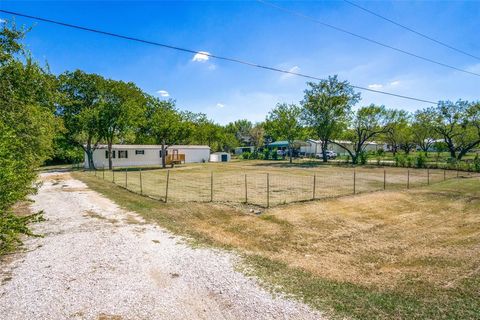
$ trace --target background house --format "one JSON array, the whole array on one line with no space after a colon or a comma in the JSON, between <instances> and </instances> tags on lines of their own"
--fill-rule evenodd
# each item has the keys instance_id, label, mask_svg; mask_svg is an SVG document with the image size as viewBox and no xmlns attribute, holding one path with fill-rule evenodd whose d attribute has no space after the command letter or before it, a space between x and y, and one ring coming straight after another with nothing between
<instances>
[{"instance_id":1,"label":"background house","mask_svg":"<svg viewBox=\"0 0 480 320\"><path fill-rule=\"evenodd\" d=\"M245 152L253 153L255 151L255 147L253 146L246 146L244 147L236 147L234 153L235 151L235 155L240 155Z\"/></svg>"},{"instance_id":2,"label":"background house","mask_svg":"<svg viewBox=\"0 0 480 320\"><path fill-rule=\"evenodd\" d=\"M322 153L321 142L322 141L318 140L308 139L305 146L300 147L300 154L307 156L314 156ZM369 141L365 143L364 148L365 151L376 151L380 149L387 150L387 145L383 143L379 143L374 141ZM346 155L349 153L345 149L333 143L328 143L328 150L334 151L339 155ZM339 140L337 142L345 146L350 150L353 151L353 143L348 141L343 141Z\"/></svg>"}]
</instances>

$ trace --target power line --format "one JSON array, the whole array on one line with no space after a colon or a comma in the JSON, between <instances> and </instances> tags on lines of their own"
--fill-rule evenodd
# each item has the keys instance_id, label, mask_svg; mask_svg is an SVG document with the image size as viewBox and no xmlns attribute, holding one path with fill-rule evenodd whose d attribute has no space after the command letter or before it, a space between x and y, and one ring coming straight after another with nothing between
<instances>
[{"instance_id":1,"label":"power line","mask_svg":"<svg viewBox=\"0 0 480 320\"><path fill-rule=\"evenodd\" d=\"M300 73L254 63L234 58L216 55L203 51L194 50L161 43L152 41L105 31L71 24L49 19L1 9L0 12L35 20L49 23L80 30L114 37L126 40L147 44L153 45L165 48L193 54L200 54L208 57L258 68L296 76L319 81L323 80L322 78ZM436 104L437 102L427 100L404 95L397 94L379 90L372 89L360 86L352 85L351 86L356 89L390 96L431 104Z\"/></svg>"},{"instance_id":2,"label":"power line","mask_svg":"<svg viewBox=\"0 0 480 320\"><path fill-rule=\"evenodd\" d=\"M372 39L333 25L323 22L317 19L299 12L282 7L268 1L262 0L256 0L265 5L270 6L279 10L313 22L340 32L348 34L371 43L402 53L425 61L448 68L465 73L473 75L480 77L480 74L463 69L441 62L407 51Z\"/></svg>"},{"instance_id":3,"label":"power line","mask_svg":"<svg viewBox=\"0 0 480 320\"><path fill-rule=\"evenodd\" d=\"M480 61L480 57L474 55L452 46L446 43L431 37L425 34L415 30L414 29L399 23L368 9L348 0L343 0L343 1L364 11L384 20L411 32L419 36L429 40L457 52L476 59Z\"/></svg>"}]
</instances>

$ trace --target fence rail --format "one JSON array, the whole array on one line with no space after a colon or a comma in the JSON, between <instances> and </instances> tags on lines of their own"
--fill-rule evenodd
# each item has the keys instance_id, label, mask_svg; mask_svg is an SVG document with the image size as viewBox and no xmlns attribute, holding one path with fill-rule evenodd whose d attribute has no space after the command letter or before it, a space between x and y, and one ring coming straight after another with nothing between
<instances>
[{"instance_id":1,"label":"fence rail","mask_svg":"<svg viewBox=\"0 0 480 320\"><path fill-rule=\"evenodd\" d=\"M279 172L225 172L177 170L146 170L130 168L131 169L101 170L89 171L97 177L112 182L133 192L166 202L218 202L243 203L266 207L289 203L342 196L384 190L396 190L407 189L431 184L454 178L478 176L478 174L448 170L416 169L408 169L394 168L390 169L366 168L328 168L302 171L301 173Z\"/></svg>"}]
</instances>

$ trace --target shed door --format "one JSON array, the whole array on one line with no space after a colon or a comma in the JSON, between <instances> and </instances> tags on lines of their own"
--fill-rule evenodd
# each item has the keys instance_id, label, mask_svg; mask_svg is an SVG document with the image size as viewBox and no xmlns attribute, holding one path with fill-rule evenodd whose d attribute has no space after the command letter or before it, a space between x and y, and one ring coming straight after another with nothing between
<instances>
[{"instance_id":1,"label":"shed door","mask_svg":"<svg viewBox=\"0 0 480 320\"><path fill-rule=\"evenodd\" d=\"M222 154L221 157L221 161L223 162L227 162L228 160L228 155L226 154Z\"/></svg>"}]
</instances>

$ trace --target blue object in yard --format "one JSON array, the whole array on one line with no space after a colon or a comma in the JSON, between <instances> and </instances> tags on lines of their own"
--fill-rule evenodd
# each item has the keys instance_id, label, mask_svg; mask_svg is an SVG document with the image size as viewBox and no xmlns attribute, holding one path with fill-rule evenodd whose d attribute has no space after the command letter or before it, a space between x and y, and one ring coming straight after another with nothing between
<instances>
[{"instance_id":1,"label":"blue object in yard","mask_svg":"<svg viewBox=\"0 0 480 320\"><path fill-rule=\"evenodd\" d=\"M288 141L276 141L267 145L268 148L288 148Z\"/></svg>"}]
</instances>

